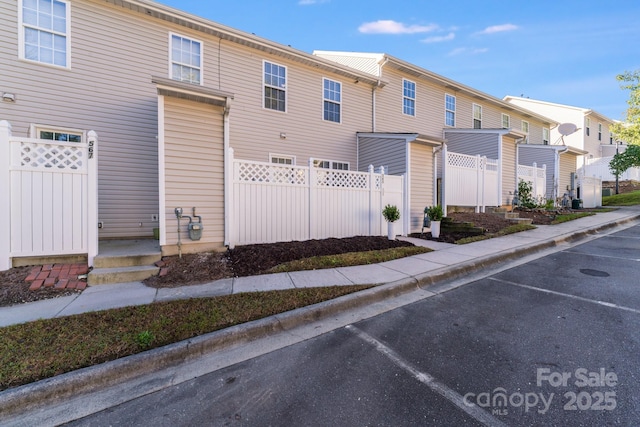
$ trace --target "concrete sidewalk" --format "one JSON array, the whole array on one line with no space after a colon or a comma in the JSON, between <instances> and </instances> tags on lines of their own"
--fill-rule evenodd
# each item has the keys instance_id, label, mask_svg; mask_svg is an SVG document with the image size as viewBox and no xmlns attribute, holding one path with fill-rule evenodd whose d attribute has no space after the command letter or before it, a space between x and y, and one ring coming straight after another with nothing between
<instances>
[{"instance_id":1,"label":"concrete sidewalk","mask_svg":"<svg viewBox=\"0 0 640 427\"><path fill-rule=\"evenodd\" d=\"M414 302L434 296L463 284L475 277L513 265L509 261L526 261L593 236L636 225L640 219L640 207L622 209L552 226L539 226L534 230L465 245L435 244L433 252L373 265L304 272L297 272L222 280L203 285L157 290L138 283L128 283L90 287L77 296L48 300L0 309L0 324L7 325L42 318L56 317L97 310L176 299L212 296L241 292L300 287L375 283L381 285L366 290L266 318L242 324L180 342L0 392L0 426L60 425L223 368ZM415 244L433 245L433 242L416 239Z\"/></svg>"},{"instance_id":2,"label":"concrete sidewalk","mask_svg":"<svg viewBox=\"0 0 640 427\"><path fill-rule=\"evenodd\" d=\"M415 244L432 248L432 252L372 265L284 273L225 279L199 285L157 289L146 286L140 282L93 286L76 295L45 300L0 308L0 327L39 319L59 317L94 311L180 299L210 297L238 293L309 287L362 284L378 284L408 282L429 283L467 273L494 263L523 256L558 244L565 241L601 231L640 218L640 207L629 207L551 226L539 226L535 229L506 236L462 245L455 245L405 237L401 238Z\"/></svg>"}]
</instances>

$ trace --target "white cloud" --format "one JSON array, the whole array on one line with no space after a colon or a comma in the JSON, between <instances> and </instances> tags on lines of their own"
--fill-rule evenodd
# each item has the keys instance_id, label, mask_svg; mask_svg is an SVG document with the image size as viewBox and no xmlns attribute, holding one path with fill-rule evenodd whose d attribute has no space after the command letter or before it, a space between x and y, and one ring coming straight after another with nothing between
<instances>
[{"instance_id":1,"label":"white cloud","mask_svg":"<svg viewBox=\"0 0 640 427\"><path fill-rule=\"evenodd\" d=\"M487 34L493 34L495 33L512 31L519 29L519 27L515 25L511 24L501 24L503 25L498 25L490 26L476 34L480 34L482 35Z\"/></svg>"},{"instance_id":2,"label":"white cloud","mask_svg":"<svg viewBox=\"0 0 640 427\"><path fill-rule=\"evenodd\" d=\"M365 23L360 26L358 30L362 33L369 34L409 34L430 32L438 29L438 25L432 24L426 26L416 25L408 25L391 20L377 20L379 21Z\"/></svg>"},{"instance_id":3,"label":"white cloud","mask_svg":"<svg viewBox=\"0 0 640 427\"><path fill-rule=\"evenodd\" d=\"M463 54L474 55L482 54L487 52L490 50L487 48L467 48L461 47L463 48L457 48L449 52L447 56L455 56Z\"/></svg>"},{"instance_id":4,"label":"white cloud","mask_svg":"<svg viewBox=\"0 0 640 427\"><path fill-rule=\"evenodd\" d=\"M453 40L455 37L455 33L451 32L445 36L434 36L426 38L421 40L422 43L436 43L448 41Z\"/></svg>"}]
</instances>

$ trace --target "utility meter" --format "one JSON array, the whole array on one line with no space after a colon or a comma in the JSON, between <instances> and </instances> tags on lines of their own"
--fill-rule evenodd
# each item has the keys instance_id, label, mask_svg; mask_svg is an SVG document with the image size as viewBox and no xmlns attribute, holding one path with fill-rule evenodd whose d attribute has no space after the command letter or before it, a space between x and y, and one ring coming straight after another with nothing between
<instances>
[{"instance_id":1,"label":"utility meter","mask_svg":"<svg viewBox=\"0 0 640 427\"><path fill-rule=\"evenodd\" d=\"M200 222L196 223L197 222L190 222L188 225L188 230L190 239L196 241L201 239L202 235L203 226Z\"/></svg>"}]
</instances>

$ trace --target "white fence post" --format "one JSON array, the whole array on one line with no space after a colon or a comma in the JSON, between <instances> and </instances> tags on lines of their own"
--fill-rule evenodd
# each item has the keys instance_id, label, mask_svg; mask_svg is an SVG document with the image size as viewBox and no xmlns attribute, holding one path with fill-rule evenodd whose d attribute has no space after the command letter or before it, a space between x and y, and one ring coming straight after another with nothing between
<instances>
[{"instance_id":1,"label":"white fence post","mask_svg":"<svg viewBox=\"0 0 640 427\"><path fill-rule=\"evenodd\" d=\"M375 222L377 217L375 214L375 210L373 205L374 201L375 181L374 167L371 163L368 168L369 176L369 218L368 235L372 237L374 228L373 229L374 220Z\"/></svg>"},{"instance_id":2,"label":"white fence post","mask_svg":"<svg viewBox=\"0 0 640 427\"><path fill-rule=\"evenodd\" d=\"M318 184L317 171L314 165L314 159L310 157L309 159L308 172L308 198L309 202L308 233L308 239L316 239L316 232L318 225L317 213L315 203L318 192L317 185Z\"/></svg>"},{"instance_id":3,"label":"white fence post","mask_svg":"<svg viewBox=\"0 0 640 427\"><path fill-rule=\"evenodd\" d=\"M447 172L448 164L448 160L447 145L443 143L442 156L442 163L441 186L441 205L443 212L443 216L447 216L447 212L446 193L447 195L446 186ZM437 184L434 190L436 200L437 198ZM437 202L433 204L437 206Z\"/></svg>"},{"instance_id":4,"label":"white fence post","mask_svg":"<svg viewBox=\"0 0 640 427\"><path fill-rule=\"evenodd\" d=\"M532 168L533 168L531 172L532 174L533 188L533 194L537 199L538 191L538 184L537 163L533 161Z\"/></svg>"},{"instance_id":5,"label":"white fence post","mask_svg":"<svg viewBox=\"0 0 640 427\"><path fill-rule=\"evenodd\" d=\"M10 178L10 148L11 126L9 122L5 120L0 120L0 207L0 238L0 271L4 271L10 269L12 265L11 258L11 251L10 234L11 226L10 222L11 218L11 197L10 193L11 189Z\"/></svg>"},{"instance_id":6,"label":"white fence post","mask_svg":"<svg viewBox=\"0 0 640 427\"><path fill-rule=\"evenodd\" d=\"M87 202L88 206L87 229L87 235L88 265L93 266L94 257L98 254L98 137L95 131L92 130L88 132L87 149L87 157L88 161L87 168L88 189Z\"/></svg>"}]
</instances>

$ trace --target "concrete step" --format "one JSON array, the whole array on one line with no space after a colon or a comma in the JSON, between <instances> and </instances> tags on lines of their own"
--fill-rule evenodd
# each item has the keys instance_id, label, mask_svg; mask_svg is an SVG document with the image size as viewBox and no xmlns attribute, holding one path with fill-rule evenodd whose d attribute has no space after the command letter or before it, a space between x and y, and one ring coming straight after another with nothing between
<instances>
[{"instance_id":1,"label":"concrete step","mask_svg":"<svg viewBox=\"0 0 640 427\"><path fill-rule=\"evenodd\" d=\"M515 219L519 218L519 213L515 212L506 212L502 214L499 215L507 219Z\"/></svg>"},{"instance_id":2,"label":"concrete step","mask_svg":"<svg viewBox=\"0 0 640 427\"><path fill-rule=\"evenodd\" d=\"M532 224L532 219L530 218L509 218L509 219L512 223L519 224Z\"/></svg>"},{"instance_id":3,"label":"concrete step","mask_svg":"<svg viewBox=\"0 0 640 427\"><path fill-rule=\"evenodd\" d=\"M129 266L110 268L95 268L88 274L87 283L90 286L141 281L147 278L159 274L159 268L155 266L144 265L142 266Z\"/></svg>"},{"instance_id":4,"label":"concrete step","mask_svg":"<svg viewBox=\"0 0 640 427\"><path fill-rule=\"evenodd\" d=\"M491 213L500 214L509 212L509 210L505 207L487 207L486 210L487 213Z\"/></svg>"},{"instance_id":5,"label":"concrete step","mask_svg":"<svg viewBox=\"0 0 640 427\"><path fill-rule=\"evenodd\" d=\"M94 258L94 268L112 268L121 267L144 266L152 265L161 259L161 252L154 252L138 254L120 255L99 255Z\"/></svg>"}]
</instances>

